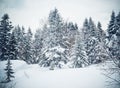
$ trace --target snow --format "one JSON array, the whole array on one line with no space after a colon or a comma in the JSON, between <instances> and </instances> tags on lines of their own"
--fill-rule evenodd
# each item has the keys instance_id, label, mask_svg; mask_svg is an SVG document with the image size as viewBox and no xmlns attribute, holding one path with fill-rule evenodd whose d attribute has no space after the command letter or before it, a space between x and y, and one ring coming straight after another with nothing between
<instances>
[{"instance_id":1,"label":"snow","mask_svg":"<svg viewBox=\"0 0 120 88\"><path fill-rule=\"evenodd\" d=\"M106 77L102 75L102 70L100 70L102 65L94 65L83 68L69 69L64 69L50 70L47 68L43 68L36 64L31 65L27 65L24 61L14 60L12 61L13 65L13 68L15 72L15 79L13 79L13 82L16 83L15 88L106 88ZM5 67L6 61L1 61L0 64L0 78L2 75L2 78L5 77L4 70L3 70Z\"/></svg>"},{"instance_id":2,"label":"snow","mask_svg":"<svg viewBox=\"0 0 120 88\"><path fill-rule=\"evenodd\" d=\"M53 56L53 52L56 52L54 51L64 53L65 49L60 46L56 46L56 47L51 48L48 50L50 51L45 54L47 56L45 57L49 57ZM54 57L56 57L56 58L61 56L57 55L59 54L54 53ZM52 51L52 52L51 53L51 51Z\"/></svg>"},{"instance_id":3,"label":"snow","mask_svg":"<svg viewBox=\"0 0 120 88\"><path fill-rule=\"evenodd\" d=\"M64 52L66 50L60 46L57 46L50 49L51 50L55 50L59 52Z\"/></svg>"}]
</instances>

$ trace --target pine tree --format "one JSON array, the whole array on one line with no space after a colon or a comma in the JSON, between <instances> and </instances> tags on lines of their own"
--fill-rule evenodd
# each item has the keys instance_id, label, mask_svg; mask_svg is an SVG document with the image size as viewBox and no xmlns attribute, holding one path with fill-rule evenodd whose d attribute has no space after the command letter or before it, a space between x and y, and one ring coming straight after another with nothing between
<instances>
[{"instance_id":1,"label":"pine tree","mask_svg":"<svg viewBox=\"0 0 120 88\"><path fill-rule=\"evenodd\" d=\"M86 54L86 52L84 44L84 37L83 39L84 35L83 37L84 34L83 33L78 31L76 37L75 43L73 49L72 53L73 51L72 59L73 65L71 65L75 68L78 68L83 67L89 65L88 58Z\"/></svg>"},{"instance_id":2,"label":"pine tree","mask_svg":"<svg viewBox=\"0 0 120 88\"><path fill-rule=\"evenodd\" d=\"M48 19L50 26L53 27L61 24L62 20L62 19L57 9L55 8L54 10L50 12Z\"/></svg>"},{"instance_id":3,"label":"pine tree","mask_svg":"<svg viewBox=\"0 0 120 88\"><path fill-rule=\"evenodd\" d=\"M94 51L96 56L96 60L93 62L98 63L99 63L104 61L108 59L108 55L105 49L106 49L105 46L106 48L105 41L105 33L102 29L102 26L100 22L99 21L97 25L97 29L96 33L97 39L99 41L95 41L97 42L97 46L96 44L95 49Z\"/></svg>"},{"instance_id":4,"label":"pine tree","mask_svg":"<svg viewBox=\"0 0 120 88\"><path fill-rule=\"evenodd\" d=\"M108 39L107 45L108 51L109 59L113 61L114 65L113 63L114 67L114 70L113 67L109 67L110 71L111 74L112 72L112 75L119 75L115 78L114 78L110 75L108 75L109 73L107 70L107 77L108 77L114 81L112 82L114 82L120 86L120 79L119 81L120 73L120 11L116 17L114 12L112 12L111 19L109 23L108 29L107 32L108 36L107 34L107 41Z\"/></svg>"},{"instance_id":5,"label":"pine tree","mask_svg":"<svg viewBox=\"0 0 120 88\"><path fill-rule=\"evenodd\" d=\"M103 30L102 31L102 26L100 22L98 22L97 27L97 35L98 39L100 42L104 40L105 38L105 34Z\"/></svg>"},{"instance_id":6,"label":"pine tree","mask_svg":"<svg viewBox=\"0 0 120 88\"><path fill-rule=\"evenodd\" d=\"M64 52L65 50L63 44L63 32L64 26L63 21L57 9L55 8L54 10L50 12L48 19L48 23L46 27L46 28L47 29L42 31L47 31L47 35L42 35L45 36L46 36L44 40L43 45L42 51L43 53L42 55L43 57L39 64L42 66L48 66L51 68L49 69L54 69L56 67L61 68L60 62L61 64L61 62L66 63L67 61L67 59ZM63 49L63 51L58 50L60 49ZM59 47L59 49L56 48Z\"/></svg>"},{"instance_id":7,"label":"pine tree","mask_svg":"<svg viewBox=\"0 0 120 88\"><path fill-rule=\"evenodd\" d=\"M38 29L35 34L33 42L33 57L34 63L38 63L41 59L42 57L43 59L42 55L43 57L42 52L43 54L42 50L43 46L43 40L44 42L43 38L44 39L46 35L44 35L44 32L40 29ZM45 31L45 30L44 29L44 31Z\"/></svg>"},{"instance_id":8,"label":"pine tree","mask_svg":"<svg viewBox=\"0 0 120 88\"><path fill-rule=\"evenodd\" d=\"M27 33L25 37L24 47L25 45L23 55L25 59L26 62L30 64L31 63L33 63L32 52L32 33L30 28L29 28Z\"/></svg>"},{"instance_id":9,"label":"pine tree","mask_svg":"<svg viewBox=\"0 0 120 88\"><path fill-rule=\"evenodd\" d=\"M109 36L108 40L108 44L107 45L110 52L114 58L114 62L115 61L120 59L119 55L120 53L120 42L119 44L120 40L119 38L120 38L119 32L120 28L120 12L115 18L115 14L113 11L112 14L110 22L108 27L108 31L107 32Z\"/></svg>"},{"instance_id":10,"label":"pine tree","mask_svg":"<svg viewBox=\"0 0 120 88\"><path fill-rule=\"evenodd\" d=\"M13 31L10 37L9 44L9 58L12 60L17 60L18 58L17 43L15 37Z\"/></svg>"},{"instance_id":11,"label":"pine tree","mask_svg":"<svg viewBox=\"0 0 120 88\"><path fill-rule=\"evenodd\" d=\"M119 65L120 63L120 11L116 18L117 22L118 28L116 32L117 39L117 43L118 47L116 48L118 48L118 52L117 57L119 61Z\"/></svg>"},{"instance_id":12,"label":"pine tree","mask_svg":"<svg viewBox=\"0 0 120 88\"><path fill-rule=\"evenodd\" d=\"M92 17L91 19L90 17L89 22L86 18L84 23L83 26L83 30L82 28L84 35L85 47L88 58L88 60L89 64L98 63L104 61L105 58L107 58L107 54L106 54L103 46L101 45L105 45L102 43L104 43L105 35L103 30L102 29L100 22L98 24L96 29L96 27L93 21L92 22Z\"/></svg>"},{"instance_id":13,"label":"pine tree","mask_svg":"<svg viewBox=\"0 0 120 88\"><path fill-rule=\"evenodd\" d=\"M84 39L87 40L88 39L90 35L89 30L89 26L88 19L86 18L83 24L83 26L82 30L84 34Z\"/></svg>"},{"instance_id":14,"label":"pine tree","mask_svg":"<svg viewBox=\"0 0 120 88\"><path fill-rule=\"evenodd\" d=\"M7 60L9 56L9 42L10 38L9 40L10 36L10 32L13 27L12 26L10 20L9 22L9 18L8 14L4 14L4 16L3 16L1 21L0 22L0 59L3 60Z\"/></svg>"},{"instance_id":15,"label":"pine tree","mask_svg":"<svg viewBox=\"0 0 120 88\"><path fill-rule=\"evenodd\" d=\"M115 12L113 11L111 15L111 17L108 27L107 31L109 35L108 37L110 38L112 34L116 33L115 32L114 28L115 18Z\"/></svg>"},{"instance_id":16,"label":"pine tree","mask_svg":"<svg viewBox=\"0 0 120 88\"><path fill-rule=\"evenodd\" d=\"M20 60L24 60L25 61L24 53L25 49L25 39L26 41L25 36L24 27L22 27L22 28L18 26L14 28L13 32L16 42L17 58Z\"/></svg>"},{"instance_id":17,"label":"pine tree","mask_svg":"<svg viewBox=\"0 0 120 88\"><path fill-rule=\"evenodd\" d=\"M90 35L96 37L96 26L93 21L91 17L89 19L89 24L88 22L89 26Z\"/></svg>"},{"instance_id":18,"label":"pine tree","mask_svg":"<svg viewBox=\"0 0 120 88\"><path fill-rule=\"evenodd\" d=\"M14 74L13 76L14 73L12 68L12 64L9 58L8 58L5 71L6 71L7 78L6 78L5 82L10 82L13 77L14 79Z\"/></svg>"}]
</instances>

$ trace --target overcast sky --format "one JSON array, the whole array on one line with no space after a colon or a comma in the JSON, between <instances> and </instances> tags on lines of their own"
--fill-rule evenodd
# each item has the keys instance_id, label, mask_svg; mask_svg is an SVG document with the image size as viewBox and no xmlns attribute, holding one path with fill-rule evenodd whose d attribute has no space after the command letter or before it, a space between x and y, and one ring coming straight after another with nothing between
<instances>
[{"instance_id":1,"label":"overcast sky","mask_svg":"<svg viewBox=\"0 0 120 88\"><path fill-rule=\"evenodd\" d=\"M114 10L117 14L120 10L120 0L0 0L0 18L4 13L8 13L10 17L11 22L12 20L13 25L17 25L17 24L25 26L25 28L30 27L31 27L34 32L35 30L35 29L39 28L40 24L41 24L44 22L40 19L45 19L47 18L50 11L56 7L61 15L65 20L70 21L76 22L79 26L80 27L82 27L83 22L86 17L88 17L86 18L92 17L96 24L99 20L101 22L104 29L106 29L109 21L112 10Z\"/></svg>"}]
</instances>

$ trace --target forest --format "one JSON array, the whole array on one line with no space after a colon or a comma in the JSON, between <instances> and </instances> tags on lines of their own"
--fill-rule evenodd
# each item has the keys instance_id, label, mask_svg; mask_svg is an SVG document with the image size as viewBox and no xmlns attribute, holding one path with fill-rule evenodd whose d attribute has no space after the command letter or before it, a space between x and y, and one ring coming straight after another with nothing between
<instances>
[{"instance_id":1,"label":"forest","mask_svg":"<svg viewBox=\"0 0 120 88\"><path fill-rule=\"evenodd\" d=\"M20 27L19 24L16 26L12 25L12 22L10 21L9 14L4 14L1 19L0 24L0 62L4 61L8 61L7 62L5 70L7 77L5 81L2 82L10 82L12 77L13 79L14 77L14 68L13 70L11 61L14 60L18 60L25 61L28 65L37 64L41 67L50 68L48 69L54 71L52 70L67 68L83 68L96 64L105 63L106 61L110 61L114 63L115 68L110 67L109 69L114 73L118 73L119 77L113 80L120 85L120 79L118 79L120 76L120 12L116 15L114 11L111 12L110 19L107 29L103 29L100 21L96 25L91 17L85 19L82 26L76 23L72 22L65 21L60 14L58 10L59 9L54 8L56 9L51 10L45 23L41 28L37 29L35 33L32 33L31 28L25 29L24 26ZM109 78L111 77L110 75Z\"/></svg>"}]
</instances>

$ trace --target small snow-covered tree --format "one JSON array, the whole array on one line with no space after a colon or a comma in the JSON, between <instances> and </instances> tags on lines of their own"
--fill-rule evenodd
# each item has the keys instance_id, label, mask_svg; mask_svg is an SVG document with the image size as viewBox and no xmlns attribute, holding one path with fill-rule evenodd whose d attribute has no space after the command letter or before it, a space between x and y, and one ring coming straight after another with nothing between
<instances>
[{"instance_id":1,"label":"small snow-covered tree","mask_svg":"<svg viewBox=\"0 0 120 88\"><path fill-rule=\"evenodd\" d=\"M9 58L8 58L7 62L6 67L5 69L7 78L6 78L5 82L9 82L13 79L11 78L15 78L14 77L13 73L14 74L12 67L12 64Z\"/></svg>"}]
</instances>

